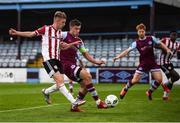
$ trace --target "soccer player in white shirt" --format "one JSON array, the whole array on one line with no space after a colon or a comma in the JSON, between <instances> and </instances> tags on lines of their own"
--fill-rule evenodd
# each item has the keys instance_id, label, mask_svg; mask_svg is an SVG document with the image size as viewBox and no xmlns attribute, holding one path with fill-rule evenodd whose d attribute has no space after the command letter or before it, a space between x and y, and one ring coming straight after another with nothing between
<instances>
[{"instance_id":1,"label":"soccer player in white shirt","mask_svg":"<svg viewBox=\"0 0 180 123\"><path fill-rule=\"evenodd\" d=\"M166 37L161 40L163 44L167 46L172 52L172 54L168 54L168 53L162 51L159 58L160 64L160 66L162 70L165 74L168 80L167 82L164 82L161 84L164 89L165 84L169 89L170 90L171 90L173 86L173 82L174 83L180 79L180 77L179 73L175 70L173 65L171 61L174 56L177 52L180 52L180 42L177 41L177 37L178 35L176 31L171 31L170 34L170 38ZM164 91L163 100L168 100L169 98L169 92L165 91L165 88Z\"/></svg>"},{"instance_id":2,"label":"soccer player in white shirt","mask_svg":"<svg viewBox=\"0 0 180 123\"><path fill-rule=\"evenodd\" d=\"M59 54L60 52L60 46L62 49L66 49L72 46L80 43L80 41L75 42L70 44L64 43L61 42L62 36L62 29L65 25L66 19L67 18L65 13L60 11L57 11L54 15L53 24L51 25L45 25L42 27L34 31L27 31L21 32L23 31L17 31L14 29L10 29L9 32L10 35L15 36L29 37L42 36L42 54L44 62L43 63L45 69L49 75L51 77L55 80L56 84L53 87L53 89L57 89L70 101L72 105L72 109L75 111L79 111L78 105L75 101L74 97L69 92L65 86L64 83L63 73L64 73L62 65ZM45 92L48 90L42 90L43 93L45 97L46 101L48 101L49 95ZM52 103L50 102L49 102L47 103Z\"/></svg>"}]
</instances>

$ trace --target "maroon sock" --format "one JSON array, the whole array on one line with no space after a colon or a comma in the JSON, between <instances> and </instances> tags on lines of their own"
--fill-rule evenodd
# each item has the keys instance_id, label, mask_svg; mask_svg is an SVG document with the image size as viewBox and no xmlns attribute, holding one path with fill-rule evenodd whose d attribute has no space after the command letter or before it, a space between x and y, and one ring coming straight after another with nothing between
<instances>
[{"instance_id":1,"label":"maroon sock","mask_svg":"<svg viewBox=\"0 0 180 123\"><path fill-rule=\"evenodd\" d=\"M151 92L151 93L158 88L160 84L156 81L155 80L153 84L152 82L151 88L150 86L149 92Z\"/></svg>"},{"instance_id":2,"label":"maroon sock","mask_svg":"<svg viewBox=\"0 0 180 123\"><path fill-rule=\"evenodd\" d=\"M82 92L79 92L77 97L79 100L83 100L85 96Z\"/></svg>"},{"instance_id":3,"label":"maroon sock","mask_svg":"<svg viewBox=\"0 0 180 123\"><path fill-rule=\"evenodd\" d=\"M86 87L88 91L88 93L89 91L96 102L99 98L95 88L92 83L86 86Z\"/></svg>"}]
</instances>

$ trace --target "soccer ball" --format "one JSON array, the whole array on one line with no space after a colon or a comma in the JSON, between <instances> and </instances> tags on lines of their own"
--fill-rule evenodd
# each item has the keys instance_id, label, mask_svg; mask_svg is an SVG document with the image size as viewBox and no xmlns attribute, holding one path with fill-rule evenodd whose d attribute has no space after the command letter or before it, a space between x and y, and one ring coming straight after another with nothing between
<instances>
[{"instance_id":1,"label":"soccer ball","mask_svg":"<svg viewBox=\"0 0 180 123\"><path fill-rule=\"evenodd\" d=\"M118 103L119 100L118 100L117 96L113 95L108 95L105 100L106 105L109 107L115 107Z\"/></svg>"}]
</instances>

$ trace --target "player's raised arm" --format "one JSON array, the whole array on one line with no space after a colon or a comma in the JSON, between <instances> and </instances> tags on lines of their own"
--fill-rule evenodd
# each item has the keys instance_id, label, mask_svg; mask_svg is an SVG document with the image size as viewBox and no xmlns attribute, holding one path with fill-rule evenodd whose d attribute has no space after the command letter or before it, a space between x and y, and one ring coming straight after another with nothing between
<instances>
[{"instance_id":1,"label":"player's raised arm","mask_svg":"<svg viewBox=\"0 0 180 123\"><path fill-rule=\"evenodd\" d=\"M67 34L68 32L67 31L63 31L62 33L61 31L61 36L62 40L61 38L62 41L60 43L60 49L65 50L75 46L80 45L82 41L81 40L74 42L67 44L69 43L67 43L63 41L67 38Z\"/></svg>"},{"instance_id":2,"label":"player's raised arm","mask_svg":"<svg viewBox=\"0 0 180 123\"><path fill-rule=\"evenodd\" d=\"M117 59L124 57L125 56L131 51L136 48L136 42L133 42L129 48L125 50L121 53L115 57L113 59L114 63Z\"/></svg>"},{"instance_id":3,"label":"player's raised arm","mask_svg":"<svg viewBox=\"0 0 180 123\"><path fill-rule=\"evenodd\" d=\"M36 29L38 30L32 31L18 31L12 28L10 28L9 33L10 35L15 36L28 37L30 38L33 37L41 35L44 35L45 33L45 31L46 25L42 26L43 27Z\"/></svg>"},{"instance_id":4,"label":"player's raised arm","mask_svg":"<svg viewBox=\"0 0 180 123\"><path fill-rule=\"evenodd\" d=\"M168 53L173 54L170 49L166 47L167 46L163 44L165 43L160 42L160 47L161 49L166 51Z\"/></svg>"},{"instance_id":5,"label":"player's raised arm","mask_svg":"<svg viewBox=\"0 0 180 123\"><path fill-rule=\"evenodd\" d=\"M63 42L61 42L60 45L60 49L65 50L66 50L77 45L81 44L81 41L75 41L77 42L68 43L70 44Z\"/></svg>"},{"instance_id":6,"label":"player's raised arm","mask_svg":"<svg viewBox=\"0 0 180 123\"><path fill-rule=\"evenodd\" d=\"M156 45L163 50L168 53L173 54L170 49L166 47L167 46L163 43L163 39L159 41L158 39L153 36L152 37L153 41L155 44Z\"/></svg>"},{"instance_id":7,"label":"player's raised arm","mask_svg":"<svg viewBox=\"0 0 180 123\"><path fill-rule=\"evenodd\" d=\"M36 35L35 31L23 31L25 32L15 30L15 29L10 28L9 33L10 35L15 36L28 37L32 37L36 36Z\"/></svg>"},{"instance_id":8,"label":"player's raised arm","mask_svg":"<svg viewBox=\"0 0 180 123\"><path fill-rule=\"evenodd\" d=\"M97 60L93 58L93 56L89 54L89 53L85 47L83 41L80 46L79 44L79 49L78 47L79 50L86 59L90 62L98 65L105 64L105 61L101 60Z\"/></svg>"},{"instance_id":9,"label":"player's raised arm","mask_svg":"<svg viewBox=\"0 0 180 123\"><path fill-rule=\"evenodd\" d=\"M130 52L129 48L125 50L121 53L115 57L113 59L114 63L117 59L119 59L125 56Z\"/></svg>"},{"instance_id":10,"label":"player's raised arm","mask_svg":"<svg viewBox=\"0 0 180 123\"><path fill-rule=\"evenodd\" d=\"M85 58L92 63L99 65L104 64L105 64L105 61L101 60L98 60L94 59L92 55L90 55L87 51L82 53Z\"/></svg>"}]
</instances>

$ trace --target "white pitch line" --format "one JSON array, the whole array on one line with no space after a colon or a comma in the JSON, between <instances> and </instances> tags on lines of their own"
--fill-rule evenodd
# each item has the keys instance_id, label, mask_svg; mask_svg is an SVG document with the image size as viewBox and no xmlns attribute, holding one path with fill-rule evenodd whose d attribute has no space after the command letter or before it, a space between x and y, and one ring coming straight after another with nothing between
<instances>
[{"instance_id":1,"label":"white pitch line","mask_svg":"<svg viewBox=\"0 0 180 123\"><path fill-rule=\"evenodd\" d=\"M18 109L4 110L0 111L0 113L8 112L17 111L31 110L36 109L47 107L55 106L56 105L61 105L59 104L53 104L51 105L46 105L33 107L23 108Z\"/></svg>"}]
</instances>

